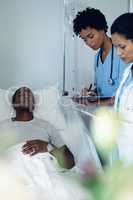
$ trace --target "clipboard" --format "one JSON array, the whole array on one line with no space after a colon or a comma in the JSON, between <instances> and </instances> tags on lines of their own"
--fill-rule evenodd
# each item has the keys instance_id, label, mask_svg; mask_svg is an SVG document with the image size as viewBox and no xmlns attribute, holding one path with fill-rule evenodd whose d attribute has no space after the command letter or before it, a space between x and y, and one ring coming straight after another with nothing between
<instances>
[{"instance_id":1,"label":"clipboard","mask_svg":"<svg viewBox=\"0 0 133 200\"><path fill-rule=\"evenodd\" d=\"M94 102L98 100L107 100L113 97L107 96L78 96L74 97L74 98L79 101L82 100L87 100L91 102Z\"/></svg>"}]
</instances>

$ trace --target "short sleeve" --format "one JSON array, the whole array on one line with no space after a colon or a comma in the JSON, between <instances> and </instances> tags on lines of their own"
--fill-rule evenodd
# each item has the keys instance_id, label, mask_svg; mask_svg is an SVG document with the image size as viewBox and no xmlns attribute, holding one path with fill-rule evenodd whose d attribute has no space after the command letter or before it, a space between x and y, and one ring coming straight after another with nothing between
<instances>
[{"instance_id":1,"label":"short sleeve","mask_svg":"<svg viewBox=\"0 0 133 200\"><path fill-rule=\"evenodd\" d=\"M65 144L61 136L60 131L50 124L49 125L48 130L49 142L58 148L59 148L65 145Z\"/></svg>"}]
</instances>

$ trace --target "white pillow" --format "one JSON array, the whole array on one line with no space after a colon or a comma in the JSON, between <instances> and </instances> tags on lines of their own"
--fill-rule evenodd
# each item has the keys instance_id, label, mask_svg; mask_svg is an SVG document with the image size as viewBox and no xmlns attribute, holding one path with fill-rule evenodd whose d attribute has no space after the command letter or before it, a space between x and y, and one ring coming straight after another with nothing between
<instances>
[{"instance_id":1,"label":"white pillow","mask_svg":"<svg viewBox=\"0 0 133 200\"><path fill-rule=\"evenodd\" d=\"M50 114L51 115L53 110L56 109L58 102L58 101L60 98L59 92L57 88L53 87L49 87L51 88L47 88L40 90L38 90L34 91L35 99L36 106L35 107L34 115L37 117L42 117L46 119L47 119L47 116L48 118Z\"/></svg>"},{"instance_id":2,"label":"white pillow","mask_svg":"<svg viewBox=\"0 0 133 200\"><path fill-rule=\"evenodd\" d=\"M58 102L60 98L59 92L57 88L54 86L47 88L34 91L33 91L35 98L35 102L36 104L34 114L35 117L43 119L49 121L56 121L57 117L55 115L58 111L56 110L59 110ZM6 90L0 89L0 121L10 118L14 115L14 111L12 107L12 102L11 104L12 97L14 93L19 87L13 87Z\"/></svg>"},{"instance_id":3,"label":"white pillow","mask_svg":"<svg viewBox=\"0 0 133 200\"><path fill-rule=\"evenodd\" d=\"M52 124L58 129L60 129L60 127L64 127L65 122L60 109L60 102L61 96L58 89L56 87L52 86L53 87L46 88L42 90L38 90L34 92L35 96L36 105L35 107L34 116L38 118L43 119L50 122Z\"/></svg>"},{"instance_id":4,"label":"white pillow","mask_svg":"<svg viewBox=\"0 0 133 200\"><path fill-rule=\"evenodd\" d=\"M8 90L6 90L0 89L0 121L10 118L11 118L13 112L13 108L11 106L11 102L9 100L8 95L8 93L9 95Z\"/></svg>"}]
</instances>

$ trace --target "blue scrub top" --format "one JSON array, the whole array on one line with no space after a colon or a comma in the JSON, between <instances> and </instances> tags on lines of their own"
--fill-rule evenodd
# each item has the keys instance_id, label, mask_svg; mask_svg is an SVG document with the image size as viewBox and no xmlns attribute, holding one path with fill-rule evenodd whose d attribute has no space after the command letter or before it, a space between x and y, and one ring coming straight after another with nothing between
<instances>
[{"instance_id":1,"label":"blue scrub top","mask_svg":"<svg viewBox=\"0 0 133 200\"><path fill-rule=\"evenodd\" d=\"M122 75L124 71L127 66L119 57L116 52L116 50L114 47L113 56L113 66L112 77L114 84L110 84L109 82L111 70L111 64L112 50L111 48L107 56L104 61L104 63L101 62L101 59L99 55L99 50L97 53L95 57L95 85L97 89L98 95L101 96L105 96L110 97L115 96L116 91L120 83L122 76ZM98 58L99 56L99 60ZM98 62L97 61L98 59ZM98 67L97 65L98 64Z\"/></svg>"}]
</instances>

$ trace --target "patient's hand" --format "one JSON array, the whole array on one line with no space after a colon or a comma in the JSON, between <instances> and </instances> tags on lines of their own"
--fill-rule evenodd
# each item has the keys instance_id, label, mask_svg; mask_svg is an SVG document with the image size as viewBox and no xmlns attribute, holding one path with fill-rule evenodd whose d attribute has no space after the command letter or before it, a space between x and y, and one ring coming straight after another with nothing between
<instances>
[{"instance_id":1,"label":"patient's hand","mask_svg":"<svg viewBox=\"0 0 133 200\"><path fill-rule=\"evenodd\" d=\"M50 152L57 160L60 166L67 169L71 169L75 164L74 157L72 153L70 151L66 145L63 146L59 148L55 148Z\"/></svg>"},{"instance_id":2,"label":"patient's hand","mask_svg":"<svg viewBox=\"0 0 133 200\"><path fill-rule=\"evenodd\" d=\"M26 142L22 147L22 152L25 154L30 154L32 156L38 153L41 153L49 151L47 149L47 147L48 143L42 140L37 140L39 139L35 140L31 140Z\"/></svg>"}]
</instances>

